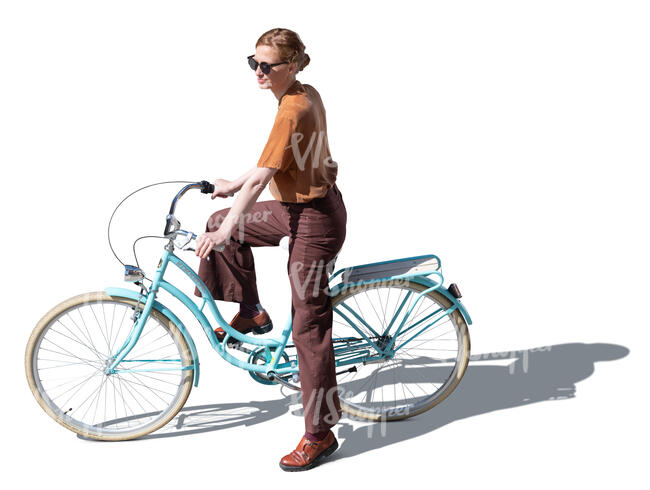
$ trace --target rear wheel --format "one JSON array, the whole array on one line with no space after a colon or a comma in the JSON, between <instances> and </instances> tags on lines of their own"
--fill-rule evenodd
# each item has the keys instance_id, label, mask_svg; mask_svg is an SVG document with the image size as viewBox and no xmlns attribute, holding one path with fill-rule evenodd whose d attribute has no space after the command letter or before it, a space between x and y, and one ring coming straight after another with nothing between
<instances>
[{"instance_id":1,"label":"rear wheel","mask_svg":"<svg viewBox=\"0 0 650 490\"><path fill-rule=\"evenodd\" d=\"M135 322L133 316L137 302L127 298L110 296L103 292L92 292L73 297L56 306L38 322L28 341L25 357L26 376L31 389L36 399L45 412L66 428L85 437L101 440L124 440L137 438L154 431L168 423L184 405L191 391L194 375L192 355L185 339L174 323L162 313L152 309L139 339L127 357L117 366L115 374L106 374L105 369L111 363L111 358L127 339Z\"/></svg>"},{"instance_id":2,"label":"rear wheel","mask_svg":"<svg viewBox=\"0 0 650 490\"><path fill-rule=\"evenodd\" d=\"M466 370L470 353L470 339L467 325L462 315L457 309L447 312L453 305L449 299L435 290L425 293L416 303L416 297L429 287L410 281L393 280L345 288L331 299L334 313L332 337L337 363L337 373L349 369L338 377L339 395L342 410L352 415L369 420L396 420L410 417L430 409L445 399L457 386ZM370 342L381 348L392 345L385 355L379 353ZM396 337L397 330L404 319L404 324ZM412 305L412 312L405 317Z\"/></svg>"}]
</instances>

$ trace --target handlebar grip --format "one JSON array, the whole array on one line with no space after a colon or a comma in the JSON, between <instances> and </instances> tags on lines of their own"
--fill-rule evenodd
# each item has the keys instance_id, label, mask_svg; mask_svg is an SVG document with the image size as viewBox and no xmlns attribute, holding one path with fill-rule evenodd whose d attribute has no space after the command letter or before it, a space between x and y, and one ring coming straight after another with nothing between
<instances>
[{"instance_id":1,"label":"handlebar grip","mask_svg":"<svg viewBox=\"0 0 650 490\"><path fill-rule=\"evenodd\" d=\"M207 194L211 194L213 193L215 189L213 184L212 184L207 181L204 180L200 182L201 186L201 193Z\"/></svg>"}]
</instances>

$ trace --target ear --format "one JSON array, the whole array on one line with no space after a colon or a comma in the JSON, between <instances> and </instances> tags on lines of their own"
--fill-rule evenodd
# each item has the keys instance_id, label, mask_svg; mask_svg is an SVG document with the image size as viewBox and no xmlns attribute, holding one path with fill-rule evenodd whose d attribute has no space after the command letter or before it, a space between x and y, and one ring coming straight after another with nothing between
<instances>
[{"instance_id":1,"label":"ear","mask_svg":"<svg viewBox=\"0 0 650 490\"><path fill-rule=\"evenodd\" d=\"M298 66L296 62L291 62L289 65L289 72L290 74L294 74L298 72Z\"/></svg>"}]
</instances>

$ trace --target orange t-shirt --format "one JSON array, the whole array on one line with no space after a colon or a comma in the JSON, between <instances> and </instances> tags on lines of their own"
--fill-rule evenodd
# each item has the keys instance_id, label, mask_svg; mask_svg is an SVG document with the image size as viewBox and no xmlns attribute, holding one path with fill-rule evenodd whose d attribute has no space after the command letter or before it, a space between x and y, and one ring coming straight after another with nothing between
<instances>
[{"instance_id":1,"label":"orange t-shirt","mask_svg":"<svg viewBox=\"0 0 650 490\"><path fill-rule=\"evenodd\" d=\"M277 201L300 203L307 202L319 197L323 197L336 181L338 166L331 158L327 137L326 116L322 101L316 89L309 85L296 80L280 98L278 111L269 138L256 167L278 168L270 182L269 188L272 195Z\"/></svg>"}]
</instances>

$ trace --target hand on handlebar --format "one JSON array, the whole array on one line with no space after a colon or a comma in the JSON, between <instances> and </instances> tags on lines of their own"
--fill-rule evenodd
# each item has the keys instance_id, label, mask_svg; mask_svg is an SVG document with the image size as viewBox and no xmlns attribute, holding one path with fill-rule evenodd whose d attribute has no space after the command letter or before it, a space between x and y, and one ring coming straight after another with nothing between
<instances>
[{"instance_id":1,"label":"hand on handlebar","mask_svg":"<svg viewBox=\"0 0 650 490\"><path fill-rule=\"evenodd\" d=\"M216 248L218 252L222 251L229 240L229 237L224 236L220 229L213 232L206 232L196 238L196 242L195 255L196 255L203 259L207 257L212 250Z\"/></svg>"},{"instance_id":2,"label":"hand on handlebar","mask_svg":"<svg viewBox=\"0 0 650 490\"><path fill-rule=\"evenodd\" d=\"M232 182L228 180L222 179L216 179L213 184L214 186L214 191L211 196L211 199L214 199L216 197L220 197L224 198L233 196L235 192L232 189Z\"/></svg>"}]
</instances>

